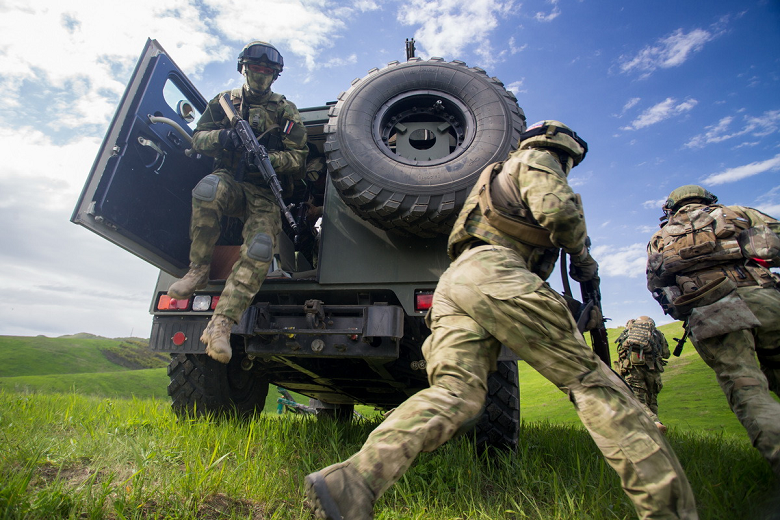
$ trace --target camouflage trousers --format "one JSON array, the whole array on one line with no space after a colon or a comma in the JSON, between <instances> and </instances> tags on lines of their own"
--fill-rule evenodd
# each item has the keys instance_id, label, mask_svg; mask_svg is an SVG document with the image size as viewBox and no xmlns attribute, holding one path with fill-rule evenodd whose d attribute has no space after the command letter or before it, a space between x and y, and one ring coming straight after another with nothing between
<instances>
[{"instance_id":1,"label":"camouflage trousers","mask_svg":"<svg viewBox=\"0 0 780 520\"><path fill-rule=\"evenodd\" d=\"M243 222L243 242L240 249L240 256L233 266L214 313L223 314L237 323L264 282L270 266L281 226L280 212L269 190L246 182L236 182L228 170L217 170L210 175L219 178L212 201L193 197L192 205L190 261L195 264L211 264L214 247L220 236L222 216L239 217Z\"/></svg>"},{"instance_id":2,"label":"camouflage trousers","mask_svg":"<svg viewBox=\"0 0 780 520\"><path fill-rule=\"evenodd\" d=\"M621 365L618 372L633 391L639 401L645 405L657 416L658 412L658 408L657 397L663 386L660 372L656 370L650 370L647 365L630 365L627 359L621 359Z\"/></svg>"},{"instance_id":3,"label":"camouflage trousers","mask_svg":"<svg viewBox=\"0 0 780 520\"><path fill-rule=\"evenodd\" d=\"M736 291L761 323L760 327L731 332L727 334L693 342L695 348L702 358L715 372L718 382L726 396L732 410L745 428L753 444L770 464L780 478L780 404L769 394L770 390L780 397L780 292L774 288L740 287ZM721 315L716 319L730 321L731 317ZM757 353L759 362L755 362Z\"/></svg>"},{"instance_id":4,"label":"camouflage trousers","mask_svg":"<svg viewBox=\"0 0 780 520\"><path fill-rule=\"evenodd\" d=\"M568 395L582 421L608 462L620 476L623 486L641 518L697 518L693 494L677 458L642 407L619 377L594 355L580 334L564 300L539 277L527 270L524 260L511 249L495 246L479 246L463 253L441 277L427 320L432 330L423 347L430 387L409 398L371 433L361 450L349 459L378 497L403 475L420 452L433 450L451 438L465 422L476 417L484 404L487 375L494 367L502 342Z\"/></svg>"}]
</instances>

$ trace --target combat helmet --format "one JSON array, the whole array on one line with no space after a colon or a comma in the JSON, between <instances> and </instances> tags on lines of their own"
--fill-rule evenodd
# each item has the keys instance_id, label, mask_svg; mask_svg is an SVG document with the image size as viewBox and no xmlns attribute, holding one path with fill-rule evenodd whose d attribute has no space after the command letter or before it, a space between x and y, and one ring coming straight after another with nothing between
<instances>
[{"instance_id":1,"label":"combat helmet","mask_svg":"<svg viewBox=\"0 0 780 520\"><path fill-rule=\"evenodd\" d=\"M665 213L670 213L682 206L685 201L692 199L701 199L707 204L715 204L718 200L717 196L700 186L696 185L686 185L677 188L671 192L666 202L663 207Z\"/></svg>"},{"instance_id":2,"label":"combat helmet","mask_svg":"<svg viewBox=\"0 0 780 520\"><path fill-rule=\"evenodd\" d=\"M520 135L518 144L520 150L533 147L552 148L563 151L571 157L575 166L583 160L588 150L588 144L567 126L559 121L551 120L545 120L536 123L527 129L528 130Z\"/></svg>"},{"instance_id":3,"label":"combat helmet","mask_svg":"<svg viewBox=\"0 0 780 520\"><path fill-rule=\"evenodd\" d=\"M258 61L263 59L268 62L275 71L274 80L282 72L284 65L284 61L280 52L272 44L262 41L252 41L244 47L238 56L237 65L238 72L241 73L245 63L253 61Z\"/></svg>"},{"instance_id":4,"label":"combat helmet","mask_svg":"<svg viewBox=\"0 0 780 520\"><path fill-rule=\"evenodd\" d=\"M651 324L653 326L655 326L655 323L653 319L647 316L641 316L635 321L647 322Z\"/></svg>"}]
</instances>

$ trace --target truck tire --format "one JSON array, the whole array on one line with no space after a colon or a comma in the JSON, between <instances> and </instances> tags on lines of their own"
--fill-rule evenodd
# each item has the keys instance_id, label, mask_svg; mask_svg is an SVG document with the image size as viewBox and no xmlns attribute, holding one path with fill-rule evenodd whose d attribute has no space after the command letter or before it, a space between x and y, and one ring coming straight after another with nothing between
<instances>
[{"instance_id":1,"label":"truck tire","mask_svg":"<svg viewBox=\"0 0 780 520\"><path fill-rule=\"evenodd\" d=\"M489 447L514 450L518 443L520 420L520 407L518 373L517 361L498 361L498 370L490 375L488 379L488 391L484 411L475 429L475 438L477 446L481 449Z\"/></svg>"},{"instance_id":2,"label":"truck tire","mask_svg":"<svg viewBox=\"0 0 780 520\"><path fill-rule=\"evenodd\" d=\"M172 409L179 417L208 415L249 417L256 413L262 412L268 392L268 381L254 368L246 370L241 367L241 357L235 357L226 365L218 362L204 354L174 354L168 367L169 382L168 393L172 400Z\"/></svg>"},{"instance_id":3,"label":"truck tire","mask_svg":"<svg viewBox=\"0 0 780 520\"><path fill-rule=\"evenodd\" d=\"M483 69L468 67L461 61L446 62L439 57L425 61L415 57L404 63L392 62L382 69L372 69L364 79L355 80L349 90L340 94L336 105L330 109L325 148L330 176L343 201L359 216L380 228L403 235L413 235L426 238L449 233L470 190L486 165L505 159L510 151L516 148L519 136L525 129L525 116L515 97L498 79L488 77Z\"/></svg>"}]
</instances>

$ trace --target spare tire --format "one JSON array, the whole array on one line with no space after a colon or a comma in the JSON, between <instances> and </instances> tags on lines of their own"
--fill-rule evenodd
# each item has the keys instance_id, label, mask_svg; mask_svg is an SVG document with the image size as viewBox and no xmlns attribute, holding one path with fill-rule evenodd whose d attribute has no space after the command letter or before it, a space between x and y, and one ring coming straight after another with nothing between
<instances>
[{"instance_id":1,"label":"spare tire","mask_svg":"<svg viewBox=\"0 0 780 520\"><path fill-rule=\"evenodd\" d=\"M492 162L504 160L510 151L516 148L519 136L525 129L525 116L515 97L498 79L488 77L483 69L468 67L461 61L446 62L439 57L425 61L415 57L406 63L393 62L383 69L373 69L366 77L354 81L350 89L341 93L335 106L330 109L325 148L330 176L343 201L358 215L379 228L405 235L428 237L449 233L468 194L483 168Z\"/></svg>"}]
</instances>

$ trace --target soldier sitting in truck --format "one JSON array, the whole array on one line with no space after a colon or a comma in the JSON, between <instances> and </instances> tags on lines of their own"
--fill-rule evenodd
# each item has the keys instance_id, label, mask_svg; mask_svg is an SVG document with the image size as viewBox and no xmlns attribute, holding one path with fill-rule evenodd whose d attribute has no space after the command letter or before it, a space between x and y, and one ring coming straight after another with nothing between
<instances>
[{"instance_id":1,"label":"soldier sitting in truck","mask_svg":"<svg viewBox=\"0 0 780 520\"><path fill-rule=\"evenodd\" d=\"M170 286L168 295L177 299L187 299L197 290L204 288L208 283L212 254L220 233L220 223L223 216L239 217L244 221L243 240L239 257L232 269L213 315L201 337L209 356L222 363L228 363L232 356L230 341L231 328L238 322L263 283L272 261L274 248L282 228L280 215L274 196L258 174L248 167L245 152L218 100L226 93L221 93L212 100L198 122L193 138L193 150L216 158L216 169L196 185L192 192L190 268L185 276ZM280 176L303 176L307 153L307 133L295 105L269 88L283 70L283 58L276 48L266 42L254 41L245 46L239 55L237 69L246 79L244 86L227 92L238 113L249 123L258 141L268 149L271 165Z\"/></svg>"}]
</instances>

